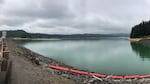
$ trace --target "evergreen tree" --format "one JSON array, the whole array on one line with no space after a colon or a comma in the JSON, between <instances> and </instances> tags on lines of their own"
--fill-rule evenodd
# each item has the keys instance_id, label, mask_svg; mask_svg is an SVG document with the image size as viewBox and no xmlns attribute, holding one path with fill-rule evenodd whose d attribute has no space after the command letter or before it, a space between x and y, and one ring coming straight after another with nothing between
<instances>
[{"instance_id":1,"label":"evergreen tree","mask_svg":"<svg viewBox=\"0 0 150 84\"><path fill-rule=\"evenodd\" d=\"M144 22L142 22L139 24L134 26L131 31L130 37L133 38L139 38L144 37L150 35L150 21L146 22L142 21Z\"/></svg>"}]
</instances>

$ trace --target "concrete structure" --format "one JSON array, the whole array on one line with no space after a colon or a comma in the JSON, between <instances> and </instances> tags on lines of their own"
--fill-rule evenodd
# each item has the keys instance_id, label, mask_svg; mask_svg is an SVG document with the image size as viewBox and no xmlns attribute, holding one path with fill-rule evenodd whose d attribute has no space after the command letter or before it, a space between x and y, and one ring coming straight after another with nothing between
<instances>
[{"instance_id":1,"label":"concrete structure","mask_svg":"<svg viewBox=\"0 0 150 84\"><path fill-rule=\"evenodd\" d=\"M2 38L6 38L7 34L6 30L5 32L4 30L2 33Z\"/></svg>"}]
</instances>

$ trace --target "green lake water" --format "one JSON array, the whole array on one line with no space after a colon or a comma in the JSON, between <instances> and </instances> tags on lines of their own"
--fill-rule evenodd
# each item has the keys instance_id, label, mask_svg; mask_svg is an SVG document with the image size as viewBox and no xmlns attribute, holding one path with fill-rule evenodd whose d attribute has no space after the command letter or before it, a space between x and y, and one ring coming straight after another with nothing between
<instances>
[{"instance_id":1,"label":"green lake water","mask_svg":"<svg viewBox=\"0 0 150 84\"><path fill-rule=\"evenodd\" d=\"M93 40L71 40L43 41L18 41L18 43L29 49L46 56L62 62L66 64L74 67L78 69L92 71L90 72L95 72L99 73L117 75L132 75L141 74L139 75L146 74L150 74L150 46L137 43L131 43L125 38L107 38L109 39Z\"/></svg>"}]
</instances>

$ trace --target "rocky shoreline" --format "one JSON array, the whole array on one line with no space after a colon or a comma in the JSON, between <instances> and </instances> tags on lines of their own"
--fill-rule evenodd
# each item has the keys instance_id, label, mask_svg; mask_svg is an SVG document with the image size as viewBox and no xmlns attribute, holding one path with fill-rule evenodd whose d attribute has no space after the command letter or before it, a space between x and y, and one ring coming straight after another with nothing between
<instances>
[{"instance_id":1,"label":"rocky shoreline","mask_svg":"<svg viewBox=\"0 0 150 84\"><path fill-rule=\"evenodd\" d=\"M76 84L87 84L88 80L92 79L92 78L91 76L83 75L76 74L68 72L58 71L60 70L54 70L49 68L50 65L54 65L58 66L67 67L71 69L76 69L72 67L64 64L55 60L51 58L46 57L32 51L24 47L17 44L13 41L11 40L7 40L12 43L14 44L12 45L14 45L18 48L20 49L18 50L16 50L16 51L19 56L21 55L26 57L27 58L33 63L39 66L41 66L45 69L51 74L56 75L60 75L68 79L70 79L74 81L75 81Z\"/></svg>"},{"instance_id":2,"label":"rocky shoreline","mask_svg":"<svg viewBox=\"0 0 150 84\"><path fill-rule=\"evenodd\" d=\"M43 67L41 68L45 70L48 72L48 73L54 75L63 77L65 80L65 78L69 80L73 80L74 82L74 83L70 83L69 82L66 84L72 84L76 83L74 84L148 84L150 83L150 79L130 79L126 80L128 79L115 80L110 77L112 76L109 76L105 78L97 78L90 76L86 75L82 75L69 72L65 71L54 70L49 68L49 65L54 65L58 66L65 67L72 69L74 69L73 67L66 65L53 59L43 56L32 51L24 47L17 44L13 41L9 39L7 41L8 45L12 45L14 45L10 47L15 47L16 48L12 51L14 52L19 56L22 56L28 59L28 61L29 61L37 66ZM10 53L12 50L10 48ZM52 84L54 83L49 83ZM9 47L11 46L7 46ZM57 81L56 79L55 81Z\"/></svg>"}]
</instances>

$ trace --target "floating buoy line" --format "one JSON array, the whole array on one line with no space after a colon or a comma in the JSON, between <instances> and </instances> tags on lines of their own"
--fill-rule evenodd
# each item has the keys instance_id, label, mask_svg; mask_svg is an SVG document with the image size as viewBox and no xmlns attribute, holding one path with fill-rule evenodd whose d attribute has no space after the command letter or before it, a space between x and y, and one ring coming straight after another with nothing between
<instances>
[{"instance_id":1,"label":"floating buoy line","mask_svg":"<svg viewBox=\"0 0 150 84\"><path fill-rule=\"evenodd\" d=\"M114 75L111 76L103 74L90 72L78 70L68 68L64 67L57 66L51 65L50 64L49 68L62 71L65 71L78 74L82 75L86 75L93 76L101 78L107 78L108 77L114 79L119 79L117 80L124 79L139 79L146 78L150 78L150 75L136 75L122 76L112 76Z\"/></svg>"}]
</instances>

